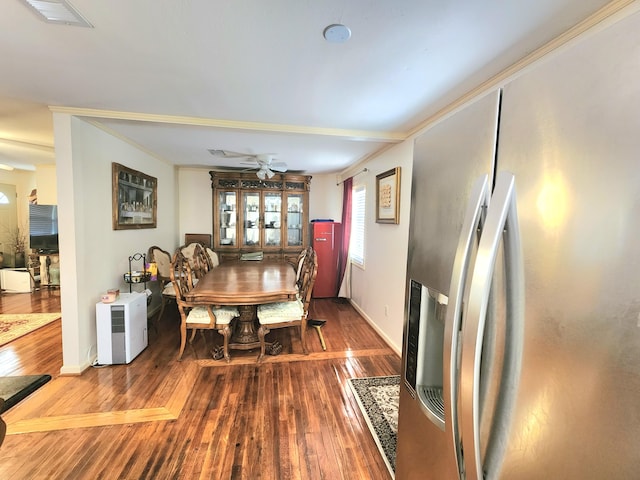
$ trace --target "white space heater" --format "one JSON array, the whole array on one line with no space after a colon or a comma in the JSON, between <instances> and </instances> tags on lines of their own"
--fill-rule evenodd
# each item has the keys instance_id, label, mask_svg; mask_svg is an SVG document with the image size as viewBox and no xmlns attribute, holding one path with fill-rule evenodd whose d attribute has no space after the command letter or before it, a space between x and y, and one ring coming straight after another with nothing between
<instances>
[{"instance_id":1,"label":"white space heater","mask_svg":"<svg viewBox=\"0 0 640 480\"><path fill-rule=\"evenodd\" d=\"M147 297L145 293L122 293L114 303L96 303L96 311L98 364L104 365L129 363L148 345L147 324Z\"/></svg>"}]
</instances>

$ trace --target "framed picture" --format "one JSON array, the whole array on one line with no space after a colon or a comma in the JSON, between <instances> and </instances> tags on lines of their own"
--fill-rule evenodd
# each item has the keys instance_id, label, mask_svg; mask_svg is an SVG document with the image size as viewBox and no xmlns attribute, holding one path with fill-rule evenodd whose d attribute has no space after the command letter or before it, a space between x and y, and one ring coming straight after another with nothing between
<instances>
[{"instance_id":1,"label":"framed picture","mask_svg":"<svg viewBox=\"0 0 640 480\"><path fill-rule=\"evenodd\" d=\"M400 167L397 167L380 174L376 175L376 223L382 223L399 224L400 192Z\"/></svg>"},{"instance_id":2,"label":"framed picture","mask_svg":"<svg viewBox=\"0 0 640 480\"><path fill-rule=\"evenodd\" d=\"M112 200L113 230L127 229L156 228L157 220L157 179L150 176L116 163L112 163Z\"/></svg>"}]
</instances>

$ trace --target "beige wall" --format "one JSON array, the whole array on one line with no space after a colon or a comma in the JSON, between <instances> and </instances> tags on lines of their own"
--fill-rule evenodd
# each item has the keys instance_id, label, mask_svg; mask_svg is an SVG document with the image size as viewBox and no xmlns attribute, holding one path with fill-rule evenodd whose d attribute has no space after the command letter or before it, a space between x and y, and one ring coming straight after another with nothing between
<instances>
[{"instance_id":1,"label":"beige wall","mask_svg":"<svg viewBox=\"0 0 640 480\"><path fill-rule=\"evenodd\" d=\"M57 205L57 185L56 164L50 165L41 165L36 167L35 176L38 199L38 203L42 205Z\"/></svg>"},{"instance_id":2,"label":"beige wall","mask_svg":"<svg viewBox=\"0 0 640 480\"><path fill-rule=\"evenodd\" d=\"M16 200L17 212L17 219L18 225L28 228L29 209L28 208L28 197L31 192L36 186L36 176L34 171L18 170L8 171L0 169L0 183L12 185L16 185L17 202ZM0 219L0 226L2 223L2 219Z\"/></svg>"}]
</instances>

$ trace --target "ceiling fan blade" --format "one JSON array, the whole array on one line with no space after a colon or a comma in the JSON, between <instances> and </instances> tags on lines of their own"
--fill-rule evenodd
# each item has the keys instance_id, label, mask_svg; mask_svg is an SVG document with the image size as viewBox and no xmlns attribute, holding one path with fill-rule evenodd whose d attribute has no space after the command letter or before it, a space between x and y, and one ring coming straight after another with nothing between
<instances>
[{"instance_id":1,"label":"ceiling fan blade","mask_svg":"<svg viewBox=\"0 0 640 480\"><path fill-rule=\"evenodd\" d=\"M283 162L274 162L268 167L272 170L279 172L286 172L287 170L287 164Z\"/></svg>"},{"instance_id":2,"label":"ceiling fan blade","mask_svg":"<svg viewBox=\"0 0 640 480\"><path fill-rule=\"evenodd\" d=\"M209 149L209 152L213 155L218 157L229 158L254 158L257 156L254 154L236 152L228 150L214 149Z\"/></svg>"}]
</instances>

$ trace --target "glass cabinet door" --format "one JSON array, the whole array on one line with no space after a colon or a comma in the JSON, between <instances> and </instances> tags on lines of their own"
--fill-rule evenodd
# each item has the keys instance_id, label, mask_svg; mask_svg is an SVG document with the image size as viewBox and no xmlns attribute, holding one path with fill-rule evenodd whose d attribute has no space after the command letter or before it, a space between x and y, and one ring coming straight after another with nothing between
<instances>
[{"instance_id":1,"label":"glass cabinet door","mask_svg":"<svg viewBox=\"0 0 640 480\"><path fill-rule=\"evenodd\" d=\"M266 247L280 247L282 242L282 195L278 192L264 192L264 241L263 245Z\"/></svg>"},{"instance_id":2,"label":"glass cabinet door","mask_svg":"<svg viewBox=\"0 0 640 480\"><path fill-rule=\"evenodd\" d=\"M221 246L237 246L237 193L234 191L219 191L218 194L219 218L219 240Z\"/></svg>"},{"instance_id":3,"label":"glass cabinet door","mask_svg":"<svg viewBox=\"0 0 640 480\"><path fill-rule=\"evenodd\" d=\"M304 226L303 222L304 214L304 198L303 194L287 194L287 246L291 247L298 246L303 246L303 230Z\"/></svg>"},{"instance_id":4,"label":"glass cabinet door","mask_svg":"<svg viewBox=\"0 0 640 480\"><path fill-rule=\"evenodd\" d=\"M243 233L242 237L243 245L241 246L255 246L260 245L260 215L261 211L260 204L260 192L242 192L243 223L242 227Z\"/></svg>"}]
</instances>

